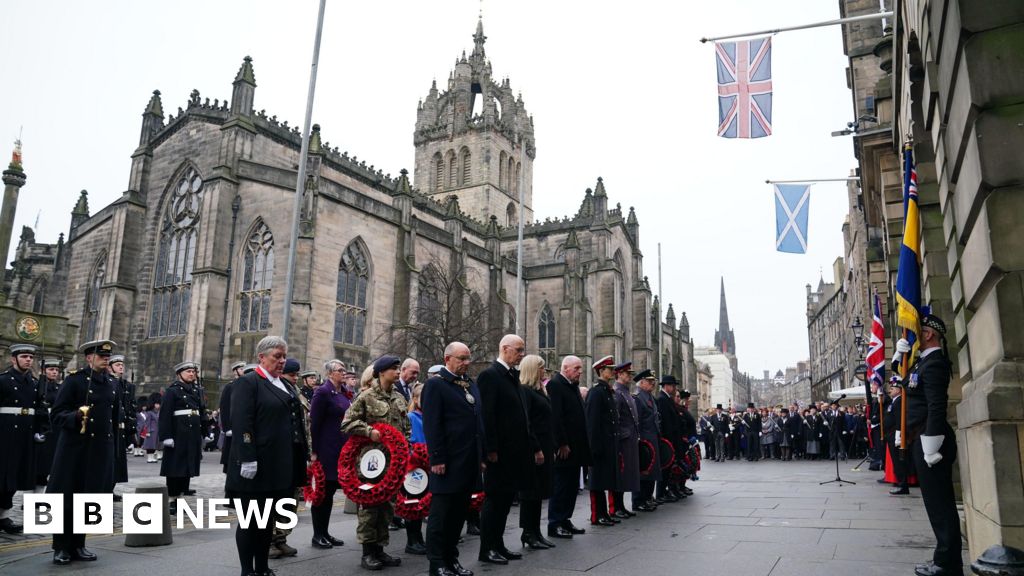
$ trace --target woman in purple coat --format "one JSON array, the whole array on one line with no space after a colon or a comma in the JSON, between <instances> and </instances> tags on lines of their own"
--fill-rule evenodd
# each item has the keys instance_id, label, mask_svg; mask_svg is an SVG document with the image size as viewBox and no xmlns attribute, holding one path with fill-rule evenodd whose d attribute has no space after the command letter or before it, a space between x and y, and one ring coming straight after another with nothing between
<instances>
[{"instance_id":1,"label":"woman in purple coat","mask_svg":"<svg viewBox=\"0 0 1024 576\"><path fill-rule=\"evenodd\" d=\"M340 453L348 437L340 431L340 423L351 403L353 392L344 384L346 369L345 365L339 360L329 360L325 365L326 380L324 384L316 388L313 394L310 409L310 430L312 446L312 460L321 460L325 476L325 487L324 498L320 504L311 507L313 530L312 547L325 549L343 545L343 541L330 535L328 530L334 495L338 488L337 465Z\"/></svg>"}]
</instances>

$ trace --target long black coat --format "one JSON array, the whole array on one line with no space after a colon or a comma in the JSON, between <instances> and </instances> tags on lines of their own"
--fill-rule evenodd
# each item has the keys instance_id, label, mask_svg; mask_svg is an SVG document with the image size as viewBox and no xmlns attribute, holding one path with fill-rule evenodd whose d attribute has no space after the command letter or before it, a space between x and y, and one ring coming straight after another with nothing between
<instances>
[{"instance_id":1,"label":"long black coat","mask_svg":"<svg viewBox=\"0 0 1024 576\"><path fill-rule=\"evenodd\" d=\"M646 481L661 481L661 464L659 455L660 451L660 415L654 399L651 393L640 390L635 397L638 415L640 439L649 441L654 448L654 463L651 473L647 475L641 474L641 478Z\"/></svg>"},{"instance_id":2,"label":"long black coat","mask_svg":"<svg viewBox=\"0 0 1024 576\"><path fill-rule=\"evenodd\" d=\"M661 435L671 442L675 451L676 457L681 457L685 450L682 440L683 430L683 423L681 417L676 409L673 399L663 392L657 395L655 400L659 413L661 421Z\"/></svg>"},{"instance_id":3,"label":"long black coat","mask_svg":"<svg viewBox=\"0 0 1024 576\"><path fill-rule=\"evenodd\" d=\"M531 434L536 441L537 445L544 455L544 464L533 466L534 480L532 489L524 492L525 497L536 499L545 499L551 496L553 473L552 463L556 444L553 430L552 409L549 397L540 391L532 389L525 389L523 394L529 418Z\"/></svg>"},{"instance_id":4,"label":"long black coat","mask_svg":"<svg viewBox=\"0 0 1024 576\"><path fill-rule=\"evenodd\" d=\"M586 412L588 436L592 459L590 473L588 477L589 489L595 491L616 490L619 475L618 454L616 432L618 425L618 416L614 394L609 384L599 380L591 389L587 397L585 406Z\"/></svg>"},{"instance_id":5,"label":"long black coat","mask_svg":"<svg viewBox=\"0 0 1024 576\"><path fill-rule=\"evenodd\" d=\"M237 379L230 382L222 389L218 406L220 426L223 434L223 439L221 451L220 462L223 467L223 471L227 473L230 460L230 452L233 436L227 434L232 431L231 424L231 402L233 386Z\"/></svg>"},{"instance_id":6,"label":"long black coat","mask_svg":"<svg viewBox=\"0 0 1024 576\"><path fill-rule=\"evenodd\" d=\"M293 488L296 461L293 454L295 433L293 429L292 402L299 402L294 396L278 388L257 371L253 371L234 381L231 399L231 422L233 437L226 487L234 493L282 492ZM253 479L245 479L240 474L242 462L257 462L257 473Z\"/></svg>"},{"instance_id":7,"label":"long black coat","mask_svg":"<svg viewBox=\"0 0 1024 576\"><path fill-rule=\"evenodd\" d=\"M35 414L0 414L0 438L4 445L0 453L0 491L9 492L20 490L30 490L34 488L36 469L35 459L37 450L33 434L46 432L46 417L41 397L38 393L37 382L29 370L24 373L15 370L12 366L0 374L0 407L22 410L33 410Z\"/></svg>"},{"instance_id":8,"label":"long black coat","mask_svg":"<svg viewBox=\"0 0 1024 576\"><path fill-rule=\"evenodd\" d=\"M199 476L202 454L205 411L202 390L198 382L190 385L175 380L164 392L159 415L158 430L160 443L167 439L174 439L174 448L164 447L160 476L181 478ZM175 411L190 410L190 415L174 415Z\"/></svg>"},{"instance_id":9,"label":"long black coat","mask_svg":"<svg viewBox=\"0 0 1024 576\"><path fill-rule=\"evenodd\" d=\"M485 492L514 492L531 488L533 460L533 452L537 443L529 433L528 417L523 400L523 389L518 380L518 374L514 374L497 361L483 371L477 379L482 402L485 439L485 453L497 453L498 462L488 462L484 477ZM424 412L430 409L424 403Z\"/></svg>"},{"instance_id":10,"label":"long black coat","mask_svg":"<svg viewBox=\"0 0 1024 576\"><path fill-rule=\"evenodd\" d=\"M443 368L439 374L427 380L421 393L421 401L423 409L423 428L431 465L443 464L447 467L444 475L437 475L431 472L429 476L429 490L435 494L449 494L481 491L483 487L480 464L484 458L484 428L481 396L478 386L469 379L469 392L474 400L471 404L466 396L466 391L459 382L459 378Z\"/></svg>"},{"instance_id":11,"label":"long black coat","mask_svg":"<svg viewBox=\"0 0 1024 576\"><path fill-rule=\"evenodd\" d=\"M51 430L49 414L54 404L61 385L60 381L49 381L44 378L38 382L39 391L46 420L44 424L45 431L45 442L36 445L36 476L49 476L56 448L58 433L56 429Z\"/></svg>"},{"instance_id":12,"label":"long black coat","mask_svg":"<svg viewBox=\"0 0 1024 576\"><path fill-rule=\"evenodd\" d=\"M551 404L553 433L556 447L569 446L570 454L566 460L556 460L553 466L588 466L591 462L591 455L587 432L587 425L583 399L578 385L569 381L560 373L556 373L548 382L547 389Z\"/></svg>"},{"instance_id":13,"label":"long black coat","mask_svg":"<svg viewBox=\"0 0 1024 576\"><path fill-rule=\"evenodd\" d=\"M948 402L948 389L951 373L950 363L941 350L934 350L919 360L912 368L904 385L906 389L906 411L907 447L911 445L919 435L936 436L952 436L952 429L947 420Z\"/></svg>"},{"instance_id":14,"label":"long black coat","mask_svg":"<svg viewBox=\"0 0 1024 576\"><path fill-rule=\"evenodd\" d=\"M127 435L130 429L134 433L135 424L134 399L134 385L130 391L127 382L108 373L108 378L115 390L119 404L119 410L121 417L117 424L118 432L115 436L114 465L114 483L128 482L127 455L126 451L129 440Z\"/></svg>"},{"instance_id":15,"label":"long black coat","mask_svg":"<svg viewBox=\"0 0 1024 576\"><path fill-rule=\"evenodd\" d=\"M51 422L51 433L58 433L56 450L46 493L110 493L113 483L115 436L118 432L117 423L121 420L120 407L115 388L104 372L94 372L88 368L69 375L61 386L50 414ZM90 406L85 434L81 432L81 423L76 421L76 414L83 405Z\"/></svg>"}]
</instances>

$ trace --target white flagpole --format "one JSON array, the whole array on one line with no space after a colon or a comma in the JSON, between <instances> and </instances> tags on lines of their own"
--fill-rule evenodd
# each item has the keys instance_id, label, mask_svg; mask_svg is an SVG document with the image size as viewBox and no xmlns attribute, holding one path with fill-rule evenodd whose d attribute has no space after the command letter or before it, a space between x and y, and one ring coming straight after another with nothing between
<instances>
[{"instance_id":1,"label":"white flagpole","mask_svg":"<svg viewBox=\"0 0 1024 576\"><path fill-rule=\"evenodd\" d=\"M765 184L805 183L830 182L842 182L859 181L860 177L848 177L846 178L836 178L814 179L788 180L765 180Z\"/></svg>"},{"instance_id":2,"label":"white flagpole","mask_svg":"<svg viewBox=\"0 0 1024 576\"><path fill-rule=\"evenodd\" d=\"M293 209L293 218L289 248L284 305L284 316L281 334L287 341L291 318L291 306L294 290L295 265L297 254L297 245L301 211L305 183L312 111L316 82L319 56L326 0L320 0L307 98L300 152L299 165Z\"/></svg>"},{"instance_id":3,"label":"white flagpole","mask_svg":"<svg viewBox=\"0 0 1024 576\"><path fill-rule=\"evenodd\" d=\"M860 21L884 19L893 16L893 11L886 11L873 14L862 15L797 26L787 27L748 33L728 35L715 37L704 37L700 39L700 43L715 42L722 40L758 36L773 35L782 32L799 30L836 25Z\"/></svg>"},{"instance_id":4,"label":"white flagpole","mask_svg":"<svg viewBox=\"0 0 1024 576\"><path fill-rule=\"evenodd\" d=\"M655 373L662 374L664 372L662 332L662 321L664 305L662 290L661 252L661 244L659 241L658 246L658 296L659 300L658 319L656 324L658 349L657 353L658 363L658 367Z\"/></svg>"},{"instance_id":5,"label":"white flagpole","mask_svg":"<svg viewBox=\"0 0 1024 576\"><path fill-rule=\"evenodd\" d=\"M519 207L517 247L517 283L516 306L516 322L515 331L517 335L526 338L521 329L523 325L522 317L525 299L524 283L523 276L523 246L525 210L525 194L523 184L523 174L522 161L525 149L525 139L521 144L519 165L517 179Z\"/></svg>"}]
</instances>

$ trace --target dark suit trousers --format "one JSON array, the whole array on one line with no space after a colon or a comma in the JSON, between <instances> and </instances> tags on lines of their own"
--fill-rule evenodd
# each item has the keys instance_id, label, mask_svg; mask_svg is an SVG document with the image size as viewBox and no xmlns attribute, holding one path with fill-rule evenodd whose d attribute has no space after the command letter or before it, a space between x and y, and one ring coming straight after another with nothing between
<instances>
[{"instance_id":1,"label":"dark suit trousers","mask_svg":"<svg viewBox=\"0 0 1024 576\"><path fill-rule=\"evenodd\" d=\"M555 465L553 469L553 477L552 494L549 500L548 509L548 526L553 527L559 525L563 525L570 520L576 505L580 473L580 466Z\"/></svg>"},{"instance_id":2,"label":"dark suit trousers","mask_svg":"<svg viewBox=\"0 0 1024 576\"><path fill-rule=\"evenodd\" d=\"M452 561L458 558L459 554L457 546L463 524L468 513L471 493L465 492L449 494L433 494L426 529L426 552L431 568L450 567Z\"/></svg>"},{"instance_id":3,"label":"dark suit trousers","mask_svg":"<svg viewBox=\"0 0 1024 576\"><path fill-rule=\"evenodd\" d=\"M62 534L53 534L53 540L52 549L56 551L64 550L70 553L77 549L85 546L86 534L75 534L73 531L73 492L67 492L63 494L64 510L64 526Z\"/></svg>"},{"instance_id":4,"label":"dark suit trousers","mask_svg":"<svg viewBox=\"0 0 1024 576\"><path fill-rule=\"evenodd\" d=\"M933 557L934 564L947 568L954 568L962 566L962 547L959 515L956 508L952 476L953 468L957 455L956 438L948 432L939 451L943 458L937 463L930 467L926 464L920 439L915 441L911 450L917 476L928 517L937 541Z\"/></svg>"},{"instance_id":5,"label":"dark suit trousers","mask_svg":"<svg viewBox=\"0 0 1024 576\"><path fill-rule=\"evenodd\" d=\"M481 512L481 524L480 553L485 554L489 551L498 551L506 549L503 540L503 535L506 525L508 515L515 496L515 492L500 492L494 493L488 492L484 501Z\"/></svg>"}]
</instances>

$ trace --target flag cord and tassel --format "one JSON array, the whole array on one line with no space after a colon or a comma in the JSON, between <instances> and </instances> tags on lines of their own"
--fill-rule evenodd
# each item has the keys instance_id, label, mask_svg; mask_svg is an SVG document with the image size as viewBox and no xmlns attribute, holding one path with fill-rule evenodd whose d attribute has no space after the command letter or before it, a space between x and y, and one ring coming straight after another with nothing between
<instances>
[{"instance_id":1,"label":"flag cord and tassel","mask_svg":"<svg viewBox=\"0 0 1024 576\"><path fill-rule=\"evenodd\" d=\"M829 26L861 21L868 20L875 20L889 18L895 14L891 11L878 12L880 13L862 15L797 26L786 27L755 32L714 37L701 37L700 43L715 42L730 39L772 35L783 32Z\"/></svg>"}]
</instances>

